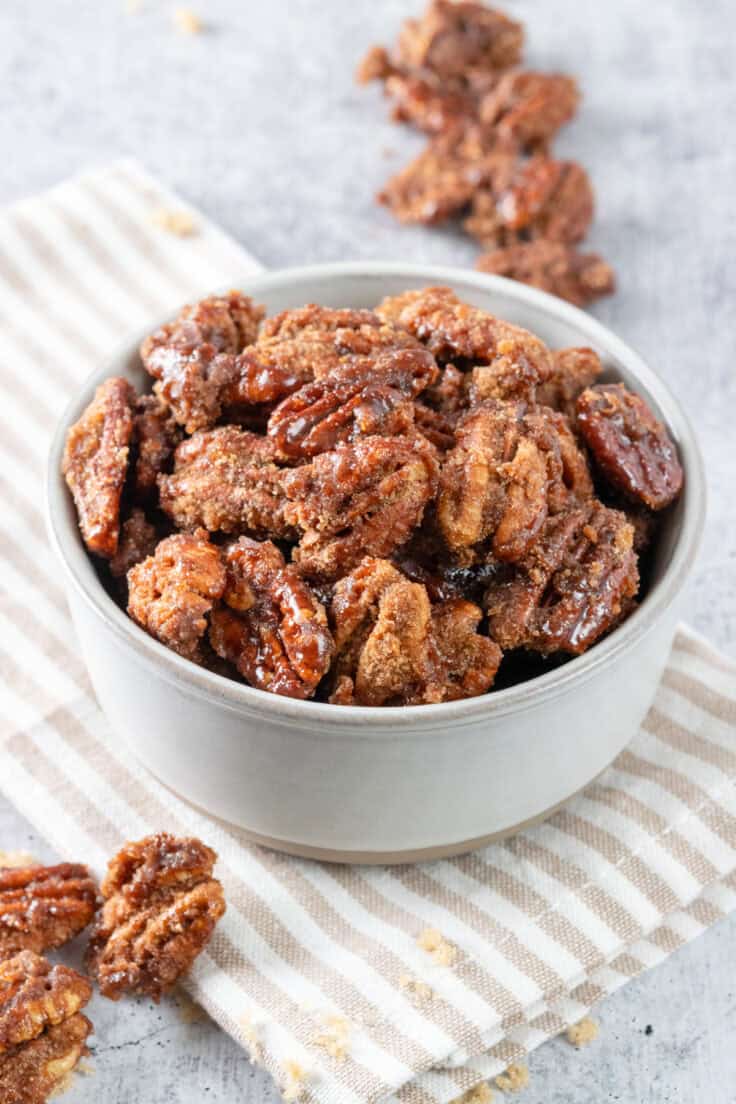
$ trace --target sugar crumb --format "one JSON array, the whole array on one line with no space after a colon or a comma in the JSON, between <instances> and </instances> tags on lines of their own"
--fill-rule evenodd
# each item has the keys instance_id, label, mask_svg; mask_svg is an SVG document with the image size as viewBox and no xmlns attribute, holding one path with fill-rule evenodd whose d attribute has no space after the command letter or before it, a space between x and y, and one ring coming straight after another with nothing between
<instances>
[{"instance_id":1,"label":"sugar crumb","mask_svg":"<svg viewBox=\"0 0 736 1104\"><path fill-rule=\"evenodd\" d=\"M430 955L436 965L450 967L456 962L458 952L456 947L444 938L439 930L435 928L425 928L417 939L418 946Z\"/></svg>"},{"instance_id":2,"label":"sugar crumb","mask_svg":"<svg viewBox=\"0 0 736 1104\"><path fill-rule=\"evenodd\" d=\"M308 1073L300 1063L294 1060L286 1060L284 1063L284 1083L282 1093L284 1102L296 1102L301 1098L306 1088L306 1082L308 1078Z\"/></svg>"},{"instance_id":3,"label":"sugar crumb","mask_svg":"<svg viewBox=\"0 0 736 1104\"><path fill-rule=\"evenodd\" d=\"M452 1104L490 1104L493 1099L493 1094L488 1082L483 1082L466 1091L462 1096L460 1096L449 1103Z\"/></svg>"},{"instance_id":4,"label":"sugar crumb","mask_svg":"<svg viewBox=\"0 0 736 1104\"><path fill-rule=\"evenodd\" d=\"M339 1015L330 1014L323 1018L323 1028L313 1039L314 1044L322 1048L331 1057L339 1061L344 1061L349 1051L350 1045L351 1026L348 1020Z\"/></svg>"},{"instance_id":5,"label":"sugar crumb","mask_svg":"<svg viewBox=\"0 0 736 1104\"><path fill-rule=\"evenodd\" d=\"M6 851L0 850L0 868L19 868L38 865L38 861L34 856L27 852L21 851Z\"/></svg>"},{"instance_id":6,"label":"sugar crumb","mask_svg":"<svg viewBox=\"0 0 736 1104\"><path fill-rule=\"evenodd\" d=\"M434 992L428 984L407 974L402 974L398 980L399 987L420 1000L432 1000L434 996Z\"/></svg>"},{"instance_id":7,"label":"sugar crumb","mask_svg":"<svg viewBox=\"0 0 736 1104\"><path fill-rule=\"evenodd\" d=\"M599 1025L589 1017L585 1017L579 1022L568 1027L566 1034L567 1039L573 1046L580 1047L587 1045L597 1038L599 1034Z\"/></svg>"},{"instance_id":8,"label":"sugar crumb","mask_svg":"<svg viewBox=\"0 0 736 1104\"><path fill-rule=\"evenodd\" d=\"M196 227L194 219L190 213L182 209L158 208L152 212L151 219L154 224L167 232L180 237L190 236L195 233Z\"/></svg>"},{"instance_id":9,"label":"sugar crumb","mask_svg":"<svg viewBox=\"0 0 736 1104\"><path fill-rule=\"evenodd\" d=\"M509 1092L513 1093L518 1092L527 1087L529 1083L529 1071L526 1065L519 1063L512 1063L506 1070L495 1078L495 1083L498 1088L507 1093Z\"/></svg>"},{"instance_id":10,"label":"sugar crumb","mask_svg":"<svg viewBox=\"0 0 736 1104\"><path fill-rule=\"evenodd\" d=\"M247 1049L249 1058L252 1064L258 1065L262 1064L263 1058L263 1051L259 1025L255 1022L249 1014L246 1013L239 1019L238 1024L242 1037Z\"/></svg>"},{"instance_id":11,"label":"sugar crumb","mask_svg":"<svg viewBox=\"0 0 736 1104\"><path fill-rule=\"evenodd\" d=\"M174 11L174 21L177 28L181 33L192 35L198 34L203 31L203 24L201 19L195 12L190 9L184 8L179 8Z\"/></svg>"}]
</instances>

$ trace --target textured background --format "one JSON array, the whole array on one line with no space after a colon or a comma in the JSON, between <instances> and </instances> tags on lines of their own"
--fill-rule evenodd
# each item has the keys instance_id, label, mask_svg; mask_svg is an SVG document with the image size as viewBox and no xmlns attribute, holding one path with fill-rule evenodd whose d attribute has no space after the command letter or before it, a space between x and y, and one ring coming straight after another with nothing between
<instances>
[{"instance_id":1,"label":"textured background","mask_svg":"<svg viewBox=\"0 0 736 1104\"><path fill-rule=\"evenodd\" d=\"M269 267L321 260L375 258L471 264L474 245L449 231L399 228L371 199L380 182L422 145L420 139L388 123L377 91L353 86L352 67L367 44L391 38L401 19L421 6L407 0L268 0L190 0L207 24L206 33L192 38L174 32L169 2L145 0L133 15L120 0L0 0L0 204L22 197L91 164L130 154L217 220ZM736 541L734 477L736 242L733 44L736 16L729 0L628 0L582 5L576 0L511 0L506 8L528 24L528 62L538 68L567 70L579 77L585 96L582 112L557 147L584 162L597 186L600 207L592 241L619 271L620 292L594 309L596 314L642 353L668 380L696 422L708 469L711 502L703 550L689 593L687 619L723 648L736 654ZM600 1011L601 1039L582 1053L557 1040L532 1055L528 1104L666 1104L732 1104L736 1099L736 916L615 996ZM133 1001L114 1006L97 998L90 1011L97 1028L92 1075L75 1083L68 1104L248 1104L276 1102L277 1093L226 1036L169 1001L158 1008ZM12 811L0 803L0 848L24 847L44 858L52 856Z\"/></svg>"}]
</instances>

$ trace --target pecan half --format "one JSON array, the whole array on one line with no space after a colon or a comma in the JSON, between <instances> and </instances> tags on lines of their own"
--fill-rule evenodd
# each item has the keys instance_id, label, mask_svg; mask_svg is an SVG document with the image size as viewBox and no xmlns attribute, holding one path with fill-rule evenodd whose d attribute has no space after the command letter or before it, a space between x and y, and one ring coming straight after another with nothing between
<instances>
[{"instance_id":1,"label":"pecan half","mask_svg":"<svg viewBox=\"0 0 736 1104\"><path fill-rule=\"evenodd\" d=\"M593 493L584 456L580 453L564 419L550 411L529 408L523 403L496 402L485 403L465 416L456 429L457 444L443 463L437 505L437 520L447 544L461 561L472 562L479 556L484 559L488 547L496 559L512 561L522 558L539 534L549 513L560 512L572 498L583 498Z\"/></svg>"},{"instance_id":2,"label":"pecan half","mask_svg":"<svg viewBox=\"0 0 736 1104\"><path fill-rule=\"evenodd\" d=\"M519 62L523 43L523 27L502 13L472 0L457 3L452 0L431 0L420 19L407 19L400 32L396 52L397 63L412 69L426 69L445 82L457 81L463 84L471 84L477 77L508 68Z\"/></svg>"},{"instance_id":3,"label":"pecan half","mask_svg":"<svg viewBox=\"0 0 736 1104\"><path fill-rule=\"evenodd\" d=\"M293 534L284 516L283 485L284 473L274 462L279 456L278 450L270 439L232 425L227 425L206 431L199 431L176 449L173 473L159 480L159 498L161 508L179 528L190 529L202 526L211 532L241 533L245 531L262 536L288 537Z\"/></svg>"},{"instance_id":4,"label":"pecan half","mask_svg":"<svg viewBox=\"0 0 736 1104\"><path fill-rule=\"evenodd\" d=\"M377 705L404 705L438 702L483 693L491 686L502 655L491 640L474 632L482 614L480 608L455 598L432 607L425 585L409 580L389 561L367 557L351 573L336 584L331 610L337 652L331 701L342 704Z\"/></svg>"},{"instance_id":5,"label":"pecan half","mask_svg":"<svg viewBox=\"0 0 736 1104\"><path fill-rule=\"evenodd\" d=\"M305 698L310 697L329 668L333 652L333 644L324 608L294 566L285 564L284 557L271 542L259 542L243 537L226 548L224 555L227 577L222 606L212 612L208 637L216 653L233 664L249 683L258 688L290 697Z\"/></svg>"},{"instance_id":6,"label":"pecan half","mask_svg":"<svg viewBox=\"0 0 736 1104\"><path fill-rule=\"evenodd\" d=\"M154 391L170 409L175 421L189 433L211 426L218 418L223 405L223 394L237 382L244 369L236 358L237 354L254 341L264 312L248 297L234 291L224 297L210 297L184 309L174 321L164 326L142 343L140 352L145 369L156 381Z\"/></svg>"},{"instance_id":7,"label":"pecan half","mask_svg":"<svg viewBox=\"0 0 736 1104\"><path fill-rule=\"evenodd\" d=\"M27 949L37 953L61 946L81 932L92 921L97 905L97 889L85 865L64 863L47 867L39 865L19 868L0 868L0 958L5 958L18 951Z\"/></svg>"},{"instance_id":8,"label":"pecan half","mask_svg":"<svg viewBox=\"0 0 736 1104\"><path fill-rule=\"evenodd\" d=\"M181 533L169 537L159 543L154 554L132 568L128 574L128 613L145 631L179 654L196 662L201 658L200 642L207 629L207 618L214 604L222 595L225 585L225 571L221 562L219 549L209 543L205 531L199 530L193 534Z\"/></svg>"},{"instance_id":9,"label":"pecan half","mask_svg":"<svg viewBox=\"0 0 736 1104\"><path fill-rule=\"evenodd\" d=\"M93 929L86 957L87 966L104 996L116 1001L125 992L144 994L157 1001L184 975L211 938L215 925L226 910L221 882L211 877L217 854L197 839L176 837L164 832L126 845L110 862L101 887L105 902Z\"/></svg>"},{"instance_id":10,"label":"pecan half","mask_svg":"<svg viewBox=\"0 0 736 1104\"><path fill-rule=\"evenodd\" d=\"M602 296L612 293L615 288L615 278L612 267L597 253L582 253L573 246L562 242L539 239L531 242L523 242L482 254L475 264L479 270L507 277L542 289L580 306L584 306Z\"/></svg>"},{"instance_id":11,"label":"pecan half","mask_svg":"<svg viewBox=\"0 0 736 1104\"><path fill-rule=\"evenodd\" d=\"M623 513L605 507L594 499L548 519L542 533L508 580L492 584L485 596L490 635L505 649L522 647L545 654L560 652L581 654L628 612L638 588L637 558L633 548L634 530Z\"/></svg>"},{"instance_id":12,"label":"pecan half","mask_svg":"<svg viewBox=\"0 0 736 1104\"><path fill-rule=\"evenodd\" d=\"M61 965L52 965L45 959L29 950L24 950L0 963L0 1055L7 1055L9 1051L41 1035L47 1027L60 1024L76 1014L88 1003L92 993L92 986L88 980L72 969Z\"/></svg>"},{"instance_id":13,"label":"pecan half","mask_svg":"<svg viewBox=\"0 0 736 1104\"><path fill-rule=\"evenodd\" d=\"M574 116L581 97L575 79L562 74L550 74L526 70L516 70L503 74L495 85L481 100L479 114L482 122L497 129L501 134L523 146L531 146L550 141L561 127Z\"/></svg>"},{"instance_id":14,"label":"pecan half","mask_svg":"<svg viewBox=\"0 0 736 1104\"><path fill-rule=\"evenodd\" d=\"M310 457L333 448L338 444L371 435L392 436L410 433L413 423L413 397L436 379L438 370L434 359L428 351L419 346L411 349L390 350L378 355L375 360L362 357L345 362L326 376L302 387L279 405L269 419L268 433L284 456L292 458Z\"/></svg>"},{"instance_id":15,"label":"pecan half","mask_svg":"<svg viewBox=\"0 0 736 1104\"><path fill-rule=\"evenodd\" d=\"M67 1080L82 1057L87 1053L86 1041L93 1028L92 1023L80 1012L58 1024L48 1027L37 1037L0 1055L0 1082L3 1104L43 1104L51 1098L65 1091Z\"/></svg>"},{"instance_id":16,"label":"pecan half","mask_svg":"<svg viewBox=\"0 0 736 1104\"><path fill-rule=\"evenodd\" d=\"M683 486L683 474L676 448L665 427L656 417L644 399L621 384L604 384L585 389L577 400L577 426L605 480L616 490L654 510L663 509L677 498Z\"/></svg>"},{"instance_id":17,"label":"pecan half","mask_svg":"<svg viewBox=\"0 0 736 1104\"><path fill-rule=\"evenodd\" d=\"M320 455L310 463L288 473L284 480L284 488L290 502L286 509L286 518L304 533L293 555L294 561L307 576L319 578L333 578L348 571L365 555L386 556L404 543L421 520L426 505L435 494L438 467L434 448L421 436L414 437L368 437Z\"/></svg>"},{"instance_id":18,"label":"pecan half","mask_svg":"<svg viewBox=\"0 0 736 1104\"><path fill-rule=\"evenodd\" d=\"M117 550L120 521L120 500L128 468L129 450L133 429L133 405L136 393L124 378L112 377L99 386L92 401L79 419L68 431L62 464L62 470L76 506L81 534L89 551L110 559Z\"/></svg>"}]
</instances>

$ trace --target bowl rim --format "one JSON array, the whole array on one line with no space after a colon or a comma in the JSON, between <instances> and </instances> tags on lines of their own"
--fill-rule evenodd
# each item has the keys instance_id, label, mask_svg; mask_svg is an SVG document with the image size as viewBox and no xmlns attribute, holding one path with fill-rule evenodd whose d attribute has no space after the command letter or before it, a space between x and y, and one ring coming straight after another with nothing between
<instances>
[{"instance_id":1,"label":"bowl rim","mask_svg":"<svg viewBox=\"0 0 736 1104\"><path fill-rule=\"evenodd\" d=\"M243 276L208 294L217 294L236 286L255 297L290 284L326 279L398 277L419 281L487 291L494 289L531 307L536 312L567 323L578 330L590 344L620 361L654 398L678 444L687 486L680 525L668 564L642 604L622 624L584 654L555 669L518 684L472 698L437 704L388 707L348 706L282 697L229 679L191 663L148 635L114 602L101 583L67 509L68 493L60 468L66 430L79 415L92 390L104 378L121 370L121 362L130 358L144 336L173 316L169 313L139 334L130 335L102 367L92 372L69 401L56 427L48 453L46 485L46 519L50 540L76 593L125 647L158 676L229 710L257 717L267 713L292 726L369 729L389 735L398 728L435 729L532 709L571 690L642 639L677 597L693 565L702 534L705 512L705 477L702 457L689 419L669 388L638 354L599 321L578 308L543 291L500 277L455 267L398 262L362 261L314 264Z\"/></svg>"}]
</instances>

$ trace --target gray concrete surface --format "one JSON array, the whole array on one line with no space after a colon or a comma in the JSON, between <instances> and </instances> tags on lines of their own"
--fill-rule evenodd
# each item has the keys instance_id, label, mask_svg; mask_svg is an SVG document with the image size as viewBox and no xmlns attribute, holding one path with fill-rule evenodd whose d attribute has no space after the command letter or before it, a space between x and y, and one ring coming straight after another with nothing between
<instances>
[{"instance_id":1,"label":"gray concrete surface","mask_svg":"<svg viewBox=\"0 0 736 1104\"><path fill-rule=\"evenodd\" d=\"M8 202L54 183L78 168L132 154L237 236L268 266L347 258L387 258L471 264L474 246L451 232L400 229L371 200L376 187L421 144L411 134L388 124L377 92L352 85L352 66L368 43L388 37L420 0L320 0L189 0L208 25L204 35L189 38L173 32L171 2L144 0L137 14L127 14L125 0L2 0L0 10L0 202ZM575 0L516 0L507 6L528 24L528 60L539 68L569 70L581 80L585 96L582 112L558 147L586 164L598 188L599 212L593 239L619 270L620 291L594 312L643 354L667 377L697 423L709 471L710 509L703 551L688 597L687 618L721 647L736 653L736 543L734 475L736 241L733 44L736 16L729 0L659 0L580 4ZM555 1041L532 1055L528 1104L676 1104L732 1104L736 1099L736 918L724 923L607 1002L600 1011L601 1039L583 1053ZM277 1101L274 1089L230 1040L207 1021L189 1022L175 1003L111 1005L97 998L91 1011L97 1027L92 1076L77 1081L68 1104L233 1104ZM11 809L0 805L0 846L49 853Z\"/></svg>"}]
</instances>

